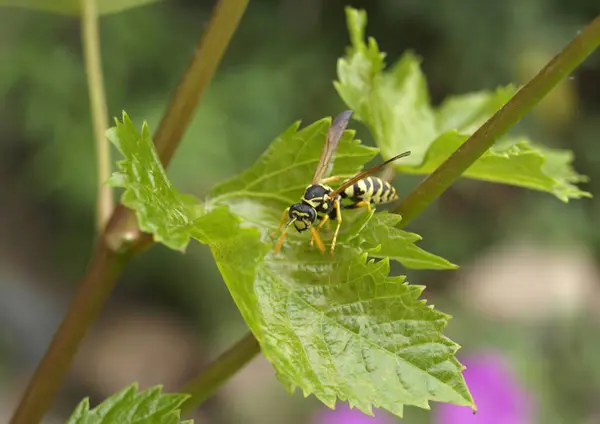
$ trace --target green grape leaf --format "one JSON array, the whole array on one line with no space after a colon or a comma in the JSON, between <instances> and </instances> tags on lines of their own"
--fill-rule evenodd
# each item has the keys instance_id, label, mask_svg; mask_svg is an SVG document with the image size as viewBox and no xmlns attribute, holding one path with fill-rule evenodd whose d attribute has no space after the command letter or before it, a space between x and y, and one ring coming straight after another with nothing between
<instances>
[{"instance_id":1,"label":"green grape leaf","mask_svg":"<svg viewBox=\"0 0 600 424\"><path fill-rule=\"evenodd\" d=\"M193 420L180 421L180 406L189 396L185 394L161 394L162 386L157 386L138 392L137 384L134 384L110 397L91 410L88 398L83 399L78 405L67 422L67 424L111 424L116 423L125 424L193 424Z\"/></svg>"},{"instance_id":2,"label":"green grape leaf","mask_svg":"<svg viewBox=\"0 0 600 424\"><path fill-rule=\"evenodd\" d=\"M338 80L334 84L340 96L348 106L357 112L357 118L366 124L386 159L406 150L412 150L411 156L395 163L395 168L399 171L410 173L429 174L438 167L488 119L514 95L517 89L512 84L493 91L482 91L447 98L436 110L430 104L426 80L420 68L420 59L410 52L404 54L393 66L386 70L384 62L385 53L380 52L375 40L371 37L365 43L366 12L347 7L347 20L351 43L347 55L338 61ZM522 137L516 138L511 136L502 139L467 170L463 177L518 186L551 193L564 202L572 198L592 197L589 193L579 189L576 184L588 180L571 169L572 154L568 151L541 147Z\"/></svg>"},{"instance_id":3,"label":"green grape leaf","mask_svg":"<svg viewBox=\"0 0 600 424\"><path fill-rule=\"evenodd\" d=\"M417 247L414 243L422 239L418 234L407 232L396 227L401 220L401 216L396 214L382 212L375 214L360 233L359 244L362 248L367 250L372 257L393 259L401 263L407 268L420 269L455 269L459 267L445 259Z\"/></svg>"},{"instance_id":4,"label":"green grape leaf","mask_svg":"<svg viewBox=\"0 0 600 424\"><path fill-rule=\"evenodd\" d=\"M506 86L497 88L494 92L486 90L460 95L447 97L436 112L436 135L442 134L450 130L456 130L462 134L472 134L482 125L516 93L517 88L511 84Z\"/></svg>"},{"instance_id":5,"label":"green grape leaf","mask_svg":"<svg viewBox=\"0 0 600 424\"><path fill-rule=\"evenodd\" d=\"M319 162L319 155L324 143L327 131L331 123L331 118L324 118L298 131L300 122L294 123L272 142L268 149L261 156L255 165L238 176L214 187L210 192L208 197L211 202L232 204L232 198L261 199L286 207L299 201L301 195L310 182ZM362 165L375 157L379 150L361 145L358 140L352 140L356 131L346 130L341 139L334 160L332 175L350 175L356 173Z\"/></svg>"},{"instance_id":6,"label":"green grape leaf","mask_svg":"<svg viewBox=\"0 0 600 424\"><path fill-rule=\"evenodd\" d=\"M153 234L154 240L164 244L173 249L184 250L190 239L190 233L194 225L194 221L203 213L203 209L195 197L181 193L174 188L168 179L155 150L148 127L144 122L141 135L124 111L121 123L115 118L116 126L107 130L106 136L115 145L126 159L117 163L119 171L113 174L107 183L113 186L126 188L121 200L124 205L136 211L139 226L142 231Z\"/></svg>"},{"instance_id":7,"label":"green grape leaf","mask_svg":"<svg viewBox=\"0 0 600 424\"><path fill-rule=\"evenodd\" d=\"M337 68L339 82L335 80L334 85L341 98L355 113L355 119L363 122L367 125L381 150L381 154L386 159L407 150L412 152L411 156L403 160L403 164L420 164L429 146L436 136L436 116L430 105L425 77L421 71L417 57L408 52L388 72L383 72L385 54L380 52L376 41L371 36L365 44L364 37L367 17L366 12L346 7L348 27L352 44L345 58L339 58Z\"/></svg>"},{"instance_id":8,"label":"green grape leaf","mask_svg":"<svg viewBox=\"0 0 600 424\"><path fill-rule=\"evenodd\" d=\"M576 173L571 167L572 153L566 150L551 149L534 145L525 138L506 138L490 149L465 172L464 177L493 182L513 185L554 194L557 198L565 202L572 198L591 197L591 194L581 190L574 184L587 181L587 178ZM402 166L398 168L407 173L428 174L432 172L456 150L463 143L467 140L468 136L459 134L455 131L448 131L437 139L427 153L423 166L415 167Z\"/></svg>"},{"instance_id":9,"label":"green grape leaf","mask_svg":"<svg viewBox=\"0 0 600 424\"><path fill-rule=\"evenodd\" d=\"M376 218L378 213L356 210L344 211L342 228L334 258L309 247L306 233L290 233L278 255L273 252L273 241L268 234L279 225L281 211L300 198L316 167L331 119L327 118L301 128L296 123L278 137L249 170L216 186L207 196L204 214L197 214L198 207L182 207L178 201L179 194L169 183L155 154L151 140L144 130L136 139L131 131L116 132L129 165L120 163L120 175L130 168L137 171L115 179L137 195L128 206L142 212L155 228L174 226L177 231L185 227L188 236L208 244L223 278L245 321L259 342L264 355L273 365L282 384L291 391L299 387L306 395L313 394L331 408L339 398L369 414L373 406L384 408L400 416L405 404L428 408L431 400L475 407L462 375L463 366L454 358L459 346L441 334L450 317L436 310L419 297L424 287L407 284L403 277L390 277L388 258L375 262L363 248L386 250L407 266L439 268L454 266L419 249L406 247L415 241L414 236L393 228L395 221ZM353 131L347 130L341 141L332 172L343 175L355 172L377 152L353 140ZM173 209L186 216L183 227L178 220L160 221L165 217L157 212L147 213L158 204L165 210ZM163 202L167 197L158 187L166 187L173 192L172 205ZM321 235L327 244L331 241L332 230L324 228ZM385 226L396 241L392 243L385 239ZM148 170L157 176L151 179L136 170ZM365 233L371 224L376 235L370 238Z\"/></svg>"},{"instance_id":10,"label":"green grape leaf","mask_svg":"<svg viewBox=\"0 0 600 424\"><path fill-rule=\"evenodd\" d=\"M389 261L385 259L379 262L367 261L367 254L345 245L337 247L335 261L317 252L307 252L304 241L292 241L279 256L269 252L262 262L255 237L249 232L242 232L237 236L224 239L225 247L217 243L215 258L230 291L248 324L260 342L262 352L274 366L281 381L289 391L299 386L305 395L313 394L328 406L333 407L338 397L370 415L372 406L383 408L401 417L404 405L413 405L428 409L430 400L474 406L461 373L463 366L454 358L459 346L443 336L442 331L449 317L425 304L419 297L423 287L407 284L402 277L389 277ZM251 279L247 268L228 266L232 262L257 264L255 277Z\"/></svg>"},{"instance_id":11,"label":"green grape leaf","mask_svg":"<svg viewBox=\"0 0 600 424\"><path fill-rule=\"evenodd\" d=\"M0 6L16 7L68 15L80 15L82 11L82 0L0 0ZM159 0L96 0L98 14L108 14L117 13L132 8L142 6Z\"/></svg>"}]
</instances>

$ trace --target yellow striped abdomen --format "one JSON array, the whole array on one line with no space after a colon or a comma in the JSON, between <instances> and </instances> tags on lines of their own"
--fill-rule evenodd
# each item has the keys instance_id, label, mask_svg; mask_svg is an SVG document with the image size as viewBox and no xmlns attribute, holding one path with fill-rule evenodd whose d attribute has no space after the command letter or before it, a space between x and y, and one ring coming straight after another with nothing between
<instances>
[{"instance_id":1,"label":"yellow striped abdomen","mask_svg":"<svg viewBox=\"0 0 600 424\"><path fill-rule=\"evenodd\" d=\"M349 199L356 203L362 201L366 201L372 204L384 204L396 200L398 197L396 190L390 183L377 177L369 176L357 182L342 192L340 197Z\"/></svg>"}]
</instances>

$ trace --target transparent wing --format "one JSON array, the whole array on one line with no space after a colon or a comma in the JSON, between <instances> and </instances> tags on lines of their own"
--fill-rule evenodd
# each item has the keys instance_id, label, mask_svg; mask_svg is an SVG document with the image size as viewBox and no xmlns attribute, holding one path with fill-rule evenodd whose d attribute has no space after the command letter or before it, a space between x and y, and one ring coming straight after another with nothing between
<instances>
[{"instance_id":1,"label":"transparent wing","mask_svg":"<svg viewBox=\"0 0 600 424\"><path fill-rule=\"evenodd\" d=\"M312 184L319 184L322 179L328 173L333 154L338 146L340 139L350 120L353 112L348 110L339 114L334 120L328 130L328 134L320 158L319 163L312 179Z\"/></svg>"},{"instance_id":2,"label":"transparent wing","mask_svg":"<svg viewBox=\"0 0 600 424\"><path fill-rule=\"evenodd\" d=\"M412 153L410 151L406 151L384 162L374 166L368 169L357 174L350 179L346 181L335 190L328 195L332 198L338 195L342 192L348 187L366 177L374 173L386 165L396 160L410 155Z\"/></svg>"}]
</instances>

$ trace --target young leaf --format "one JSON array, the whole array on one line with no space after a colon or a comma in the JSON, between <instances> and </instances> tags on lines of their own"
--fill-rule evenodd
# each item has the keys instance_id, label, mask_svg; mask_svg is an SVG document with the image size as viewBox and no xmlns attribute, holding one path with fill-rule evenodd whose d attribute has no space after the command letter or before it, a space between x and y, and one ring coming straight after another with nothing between
<instances>
[{"instance_id":1,"label":"young leaf","mask_svg":"<svg viewBox=\"0 0 600 424\"><path fill-rule=\"evenodd\" d=\"M423 287L408 285L402 277L388 277L389 263L387 259L377 262L367 261L367 254L343 245L338 248L335 261L317 252L307 252L305 243L294 240L278 257L269 252L263 261L256 239L249 232L233 232L212 245L219 269L246 321L260 342L262 352L273 364L282 383L290 390L300 387L305 395L313 394L328 406L333 407L337 398L347 401L367 414L371 413L371 406L384 408L401 417L404 405L413 405L428 409L430 400L473 406L473 402L461 374L463 368L454 356L459 347L441 334L449 317L428 306L419 297ZM245 266L230 266L232 262L256 266L254 278Z\"/></svg>"},{"instance_id":2,"label":"young leaf","mask_svg":"<svg viewBox=\"0 0 600 424\"><path fill-rule=\"evenodd\" d=\"M420 70L419 59L409 52L388 70L384 70L384 53L379 51L376 41L370 37L365 44L366 12L347 7L347 18L351 44L348 54L338 62L338 80L334 84L339 94L349 107L357 111L357 117L366 124L386 159L404 150L410 150L414 153L405 160L394 164L397 170L409 173L431 173L455 151L490 117L515 94L516 88L511 85L489 92L484 91L447 98L436 111L430 106L425 78ZM571 152L537 146L522 137L516 138L504 138L485 154L465 173L464 177L513 185L548 192L565 201L571 198L592 197L589 193L579 189L575 184L587 180L570 167Z\"/></svg>"},{"instance_id":3,"label":"young leaf","mask_svg":"<svg viewBox=\"0 0 600 424\"><path fill-rule=\"evenodd\" d=\"M140 229L145 232L153 234L155 242L160 242L173 249L184 251L189 241L194 221L202 212L202 208L198 201L195 197L183 194L176 190L169 181L156 153L147 124L143 123L141 135L136 129L127 114L123 112L123 123L115 119L116 126L107 130L106 136L119 150L126 159L117 163L120 172L114 173L108 181L109 185L126 188L121 200L124 205L136 211Z\"/></svg>"},{"instance_id":4,"label":"young leaf","mask_svg":"<svg viewBox=\"0 0 600 424\"><path fill-rule=\"evenodd\" d=\"M401 219L400 215L382 212L374 215L361 232L359 238L360 240L359 245L368 251L369 256L379 258L388 258L393 259L401 263L407 268L420 269L454 269L459 268L445 259L417 247L414 243L422 239L419 235L396 228Z\"/></svg>"},{"instance_id":5,"label":"young leaf","mask_svg":"<svg viewBox=\"0 0 600 424\"><path fill-rule=\"evenodd\" d=\"M111 424L115 423L124 424L193 424L192 420L180 421L180 405L190 396L183 394L161 394L161 386L153 387L138 393L137 383L132 385L108 398L96 407L90 410L88 398L83 399L79 404L67 422L67 424Z\"/></svg>"},{"instance_id":6,"label":"young leaf","mask_svg":"<svg viewBox=\"0 0 600 424\"><path fill-rule=\"evenodd\" d=\"M211 190L208 197L210 203L234 203L227 199L238 198L261 199L271 201L285 208L297 202L311 180L319 161L319 153L323 146L328 129L331 124L331 118L324 118L298 131L300 123L296 122L275 139L252 167L238 176L218 185ZM331 175L353 175L362 165L375 157L379 150L361 145L358 140L353 140L354 130L345 130L334 158L334 165Z\"/></svg>"},{"instance_id":7,"label":"young leaf","mask_svg":"<svg viewBox=\"0 0 600 424\"><path fill-rule=\"evenodd\" d=\"M380 51L375 40L369 36L368 43L364 42L364 33L366 25L366 12L346 7L348 27L352 44L346 57L338 60L337 70L339 80L333 83L343 101L355 112L355 119L362 121L368 126L379 147L384 158L390 158L403 151L410 150L412 155L404 159L404 164L417 164L421 163L429 145L437 136L435 115L430 105L425 78L419 67L418 59L412 53L406 53L402 59L387 72L383 72L385 54Z\"/></svg>"},{"instance_id":8,"label":"young leaf","mask_svg":"<svg viewBox=\"0 0 600 424\"><path fill-rule=\"evenodd\" d=\"M23 8L70 15L77 15L81 14L82 6L82 0L0 0L0 6L18 7ZM154 2L158 0L96 0L98 13L105 14L115 13Z\"/></svg>"},{"instance_id":9,"label":"young leaf","mask_svg":"<svg viewBox=\"0 0 600 424\"><path fill-rule=\"evenodd\" d=\"M300 197L317 165L328 127L331 123L330 119L322 119L298 131L298 123L293 125L274 141L253 167L236 177L216 186L208 195L207 204L226 204L239 216L261 228L268 221L273 221L271 231L276 228L281 211L292 204L298 202ZM358 234L368 234L365 247L371 252L373 257L389 257L398 261L408 268L425 269L455 269L455 265L414 245L420 236L393 228L400 218L386 219L378 219L371 221L365 233L364 229L368 221L360 217L371 218L363 213L358 215L345 212L344 230L339 237L340 242L349 241ZM348 175L357 172L361 165L373 158L378 150L361 145L357 140L352 141L354 131L347 130L341 140L333 171L333 175Z\"/></svg>"},{"instance_id":10,"label":"young leaf","mask_svg":"<svg viewBox=\"0 0 600 424\"><path fill-rule=\"evenodd\" d=\"M467 170L463 176L476 179L508 184L551 193L561 200L567 203L570 198L592 197L590 193L579 190L575 183L587 181L587 178L576 173L570 165L572 155L571 151L535 147L526 139L513 139L507 138L489 150ZM425 161L423 165L418 167L399 167L404 173L427 174L432 172L469 137L459 134L455 131L448 131L437 139L430 148Z\"/></svg>"},{"instance_id":11,"label":"young leaf","mask_svg":"<svg viewBox=\"0 0 600 424\"><path fill-rule=\"evenodd\" d=\"M295 124L276 139L255 165L242 174L217 186L209 194L204 215L197 215L175 202L171 206L152 197L167 198L160 190L147 190L129 205L146 211L155 203L187 213L187 235L209 245L221 274L246 322L259 342L263 353L272 362L283 385L290 391L299 386L306 395L313 394L331 407L339 396L369 414L372 405L385 408L399 416L404 404L427 408L430 400L474 406L461 373L463 368L454 356L458 346L441 334L450 317L435 310L419 298L422 287L408 285L402 277L389 277L389 259L373 263L356 244L373 217L365 211L345 211L340 241L334 258L309 247L305 234L289 234L282 251L276 255L272 252L273 242L268 235L279 223L281 210L299 199L316 166L331 119L324 119L299 130ZM380 245L405 263L418 263L422 268L424 256L434 269L445 265L417 248L406 248L415 241L401 240L404 250L398 251L385 238L386 221L377 219L375 238L362 241L370 248ZM348 130L341 141L334 168L335 173L352 173L375 154L375 150L367 148L352 140L352 132ZM145 170L162 169L155 155L143 152L154 149L149 137L140 135L137 142L129 138L126 162L146 158ZM128 191L141 192L139 185L148 185L138 172L129 172L129 178L120 180ZM147 214L147 220L162 219L161 214ZM331 234L323 230L324 241L329 241ZM403 234L388 227L389 234ZM172 188L166 179L160 186ZM162 224L155 222L152 227L159 228Z\"/></svg>"},{"instance_id":12,"label":"young leaf","mask_svg":"<svg viewBox=\"0 0 600 424\"><path fill-rule=\"evenodd\" d=\"M506 103L516 93L517 89L512 85L507 85L509 86L496 88L495 92L487 91L480 91L446 98L439 108L436 112L436 120L437 134L441 134L451 130L456 130L462 134L472 134L490 117Z\"/></svg>"}]
</instances>

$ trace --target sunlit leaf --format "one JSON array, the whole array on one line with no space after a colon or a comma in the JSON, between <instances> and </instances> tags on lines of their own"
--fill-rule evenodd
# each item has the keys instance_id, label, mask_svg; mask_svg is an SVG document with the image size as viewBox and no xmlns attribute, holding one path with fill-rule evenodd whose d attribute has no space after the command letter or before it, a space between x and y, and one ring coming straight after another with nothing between
<instances>
[{"instance_id":1,"label":"sunlit leaf","mask_svg":"<svg viewBox=\"0 0 600 424\"><path fill-rule=\"evenodd\" d=\"M82 8L82 0L0 0L0 6L16 7L44 11L62 14L75 15L81 14ZM108 14L120 12L132 8L137 7L158 1L159 0L96 0L98 14Z\"/></svg>"},{"instance_id":2,"label":"sunlit leaf","mask_svg":"<svg viewBox=\"0 0 600 424\"><path fill-rule=\"evenodd\" d=\"M183 394L161 394L162 388L158 386L139 392L136 383L125 389L110 397L94 408L90 409L88 398L83 399L79 404L67 422L67 424L112 424L116 423L123 424L193 424L192 420L180 421L180 405L190 396Z\"/></svg>"},{"instance_id":3,"label":"sunlit leaf","mask_svg":"<svg viewBox=\"0 0 600 424\"><path fill-rule=\"evenodd\" d=\"M426 81L420 68L420 59L409 51L387 70L383 61L384 53L380 52L375 40L370 38L365 43L366 12L347 7L347 19L351 45L346 56L338 61L338 81L334 82L337 91L348 106L355 110L371 132L385 159L389 158L405 150L412 150L411 156L394 164L397 170L409 173L430 173L442 163L486 121L515 94L517 88L511 85L492 91L482 91L447 98L436 111L430 104ZM571 198L590 197L590 194L579 189L576 184L587 180L572 169L570 152L540 146L530 142L524 137L510 137L498 141L495 146L482 156L463 176L493 182L503 183L548 192L565 201Z\"/></svg>"},{"instance_id":4,"label":"sunlit leaf","mask_svg":"<svg viewBox=\"0 0 600 424\"><path fill-rule=\"evenodd\" d=\"M571 198L592 197L589 193L579 190L575 183L587 181L585 177L578 174L571 168L572 152L563 150L535 147L527 139L505 139L490 149L465 172L464 177L488 181L508 184L551 193L561 200L566 202ZM419 167L399 167L403 172L425 174L431 173L436 168L466 140L469 136L459 134L455 131L448 131L437 139L428 151L424 165Z\"/></svg>"},{"instance_id":5,"label":"sunlit leaf","mask_svg":"<svg viewBox=\"0 0 600 424\"><path fill-rule=\"evenodd\" d=\"M286 207L299 201L304 190L310 183L318 163L320 150L323 146L327 130L332 121L329 117L311 124L299 131L299 121L293 124L271 143L269 147L252 167L238 176L214 187L209 194L209 201L217 204L233 198L259 199L274 202L274 206ZM353 174L365 163L377 155L379 150L361 145L359 141L353 140L354 130L346 130L335 155L332 175L346 175ZM239 215L245 215L240 210Z\"/></svg>"},{"instance_id":6,"label":"sunlit leaf","mask_svg":"<svg viewBox=\"0 0 600 424\"><path fill-rule=\"evenodd\" d=\"M407 150L411 150L411 156L403 160L403 164L420 164L429 146L436 137L436 117L429 103L426 80L419 66L419 60L411 53L407 53L390 69L384 72L384 53L380 52L376 41L371 37L365 44L364 35L367 20L365 11L347 8L348 27L352 44L345 58L340 58L337 65L338 79L334 84L341 98L356 113L355 118L365 123L371 131L381 150L381 154L386 159Z\"/></svg>"},{"instance_id":7,"label":"sunlit leaf","mask_svg":"<svg viewBox=\"0 0 600 424\"><path fill-rule=\"evenodd\" d=\"M136 211L140 229L145 232L153 234L155 241L162 243L173 249L184 250L190 239L190 234L196 218L201 215L202 208L198 201L195 197L180 193L175 189L167 178L153 145L148 127L144 122L141 134L137 131L127 114L123 112L122 123L115 119L116 125L107 131L107 137L119 150L126 159L117 163L119 172L113 174L108 183L114 186L126 188L121 200L124 205Z\"/></svg>"},{"instance_id":8,"label":"sunlit leaf","mask_svg":"<svg viewBox=\"0 0 600 424\"><path fill-rule=\"evenodd\" d=\"M307 395L313 394L328 406L334 406L337 397L370 414L371 406L382 407L401 417L404 405L414 405L424 408L433 400L463 405L474 405L461 375L462 367L454 357L459 346L440 334L449 317L429 307L419 297L423 287L408 285L402 277L389 277L389 263L387 259L377 263L367 260L367 254L343 245L338 248L335 260L314 251L307 251L305 241L293 240L281 255L276 256L270 253L262 260L260 245L250 232L241 232L237 238L233 232L213 248L218 265L233 297L247 322L259 340L263 354L273 363L280 379L289 390L298 387ZM244 264L256 266L254 279Z\"/></svg>"},{"instance_id":9,"label":"sunlit leaf","mask_svg":"<svg viewBox=\"0 0 600 424\"><path fill-rule=\"evenodd\" d=\"M441 134L453 129L463 134L472 134L488 119L508 101L516 92L516 88L512 84L507 86L496 89L495 92L485 90L461 95L447 97L440 106L436 113L436 122L437 134Z\"/></svg>"},{"instance_id":10,"label":"sunlit leaf","mask_svg":"<svg viewBox=\"0 0 600 424\"><path fill-rule=\"evenodd\" d=\"M316 167L331 118L326 118L300 129L297 123L278 136L251 169L213 188L205 203L206 213L197 215L194 208L178 200L180 195L168 182L157 158L146 129L137 139L132 131L116 128L112 140L120 136L121 149L128 159L120 163L121 175L126 171L127 178L116 177L116 181L132 192L130 206L145 215L149 227L160 228L168 235L170 226L209 245L222 276L244 319L260 343L262 351L274 366L283 385L290 391L298 387L307 395L312 394L331 407L338 398L349 402L368 414L375 405L401 416L404 404L428 408L431 400L473 406L461 372L463 368L454 356L459 346L441 334L450 317L435 310L419 298L423 287L410 285L401 277L389 277L389 258L376 262L368 259L369 251L379 258L384 251L407 266L437 269L454 267L450 263L413 246L418 236L395 229L396 216L391 220L380 219L364 210L345 211L339 243L334 257L309 248L307 234L290 234L279 254L274 254L269 233L277 227L282 210L300 198ZM341 140L334 168L336 174L352 174L377 152L352 140L353 131L347 131ZM186 219L164 221L157 209L178 211ZM330 242L332 231L323 229L324 241ZM136 171L144 169L157 176L149 178ZM168 189L173 192L171 207L166 200ZM386 229L394 242L385 240ZM370 227L374 233L370 238L366 232Z\"/></svg>"},{"instance_id":11,"label":"sunlit leaf","mask_svg":"<svg viewBox=\"0 0 600 424\"><path fill-rule=\"evenodd\" d=\"M382 213L375 214L360 233L361 247L368 250L369 256L381 258L388 258L396 260L408 268L419 269L456 269L457 266L442 258L417 247L414 243L422 239L419 235L396 228L401 219L400 215L382 212Z\"/></svg>"}]
</instances>

